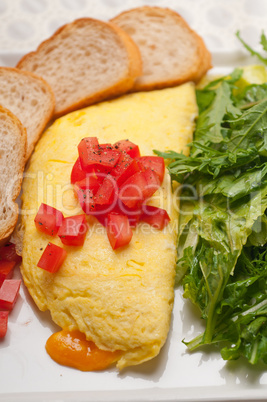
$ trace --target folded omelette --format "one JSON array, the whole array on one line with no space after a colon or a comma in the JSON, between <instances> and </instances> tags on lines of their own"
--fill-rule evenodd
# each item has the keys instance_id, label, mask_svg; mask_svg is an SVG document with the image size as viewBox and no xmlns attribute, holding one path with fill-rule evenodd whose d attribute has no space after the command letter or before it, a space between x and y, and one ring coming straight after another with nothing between
<instances>
[{"instance_id":1,"label":"folded omelette","mask_svg":"<svg viewBox=\"0 0 267 402\"><path fill-rule=\"evenodd\" d=\"M113 143L122 139L128 139L138 145L142 155L152 155L155 148L162 151L170 149L187 154L189 150L186 144L191 143L195 117L197 113L194 86L189 83L178 87L143 93L135 93L74 112L55 121L42 136L32 157L24 179L22 201L22 223L24 227L22 276L29 292L41 311L50 310L53 321L64 329L80 331L100 349L110 351L122 351L116 366L121 369L127 366L139 364L156 356L165 342L169 329L174 296L174 287L178 210L177 202L174 202L169 175L166 173L161 189L152 198L149 203L167 210L171 220L167 227L160 231L140 223L133 230L133 237L130 245L114 251L110 246L105 228L93 217L87 218L90 225L83 247L64 247L58 237L52 238L36 230L34 218L39 207L42 202L61 210L65 217L83 213L77 200L70 178L72 167L78 156L77 146L83 137L97 137L100 143ZM41 255L49 240L66 249L67 257L57 273L53 274L36 267Z\"/></svg>"}]
</instances>

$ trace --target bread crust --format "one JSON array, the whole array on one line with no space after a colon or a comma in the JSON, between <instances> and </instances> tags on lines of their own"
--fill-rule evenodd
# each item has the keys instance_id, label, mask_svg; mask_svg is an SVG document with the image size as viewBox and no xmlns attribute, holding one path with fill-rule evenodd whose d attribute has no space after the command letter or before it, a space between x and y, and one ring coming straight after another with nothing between
<instances>
[{"instance_id":1,"label":"bread crust","mask_svg":"<svg viewBox=\"0 0 267 402\"><path fill-rule=\"evenodd\" d=\"M144 82L141 76L139 80L138 78L132 91L137 91L159 89L179 85L185 82L190 81L197 83L202 77L212 66L210 53L206 47L202 38L193 30L190 27L184 19L176 12L168 8L163 8L155 6L144 6L125 11L121 13L117 16L111 19L112 22L120 26L125 17L136 15L136 19L141 15L152 12L159 16L167 16L175 19L180 26L190 34L195 41L197 49L197 55L194 62L191 67L187 72L178 76L174 79L166 76L164 80L157 80L153 82Z\"/></svg>"},{"instance_id":2,"label":"bread crust","mask_svg":"<svg viewBox=\"0 0 267 402\"><path fill-rule=\"evenodd\" d=\"M30 131L27 136L27 142L26 161L29 158L35 146L43 131L54 114L55 102L54 94L49 84L41 77L31 72L21 70L17 68L7 67L0 67L0 80L2 78L8 87L8 79L12 79L12 86L15 86L19 80L25 80L25 89L20 85L23 90L22 96L27 95L27 92L30 90L34 93L35 88L46 94L46 103L41 105L42 117L38 119L38 124L34 124L34 131L29 130L29 126L27 123L29 119L27 116L23 117L23 111L17 114L11 103L14 95L11 90L4 94L5 99L1 100L0 97L0 103L18 117L21 122L25 127L26 131ZM28 113L32 115L31 119L35 120L33 115L35 108L30 103L26 105Z\"/></svg>"},{"instance_id":3,"label":"bread crust","mask_svg":"<svg viewBox=\"0 0 267 402\"><path fill-rule=\"evenodd\" d=\"M3 114L8 120L9 118L10 124L15 128L12 134L16 136L16 145L19 149L18 157L16 158L15 169L13 165L8 165L9 172L9 180L12 181L11 193L7 194L6 189L1 189L2 195L1 202L7 201L8 202L12 212L12 214L9 219L5 220L1 215L0 228L0 246L4 244L8 240L12 233L16 225L18 218L18 212L19 210L18 205L15 201L19 195L21 188L22 181L24 168L26 160L27 142L27 135L26 130L18 118L9 110L0 105L0 118ZM7 147L6 151L10 155L11 150ZM8 138L4 138L3 141L9 143ZM0 120L0 131L1 129L1 118ZM11 135L9 131L8 131L7 135ZM15 181L13 180L15 177Z\"/></svg>"},{"instance_id":4,"label":"bread crust","mask_svg":"<svg viewBox=\"0 0 267 402\"><path fill-rule=\"evenodd\" d=\"M100 101L120 95L127 92L133 87L136 77L142 75L142 62L140 52L133 40L127 34L114 24L109 22L105 22L91 18L80 18L59 28L51 37L41 43L38 47L36 51L24 55L17 65L17 68L21 69L28 70L31 65L31 59L37 55L41 54L46 48L52 46L59 36L65 36L72 32L75 34L77 28L90 24L92 26L96 26L100 33L104 27L109 29L116 35L119 46L121 46L122 51L126 52L128 60L127 65L125 68L124 76L118 77L117 82L113 85L107 85L100 90L92 94L90 93L86 94L78 100L73 101L72 103L61 108L57 106L57 95L55 92L56 100L56 106L54 116L56 118L62 115ZM53 83L47 78L43 76L50 84L53 90ZM90 83L87 82L82 84L90 87Z\"/></svg>"}]
</instances>

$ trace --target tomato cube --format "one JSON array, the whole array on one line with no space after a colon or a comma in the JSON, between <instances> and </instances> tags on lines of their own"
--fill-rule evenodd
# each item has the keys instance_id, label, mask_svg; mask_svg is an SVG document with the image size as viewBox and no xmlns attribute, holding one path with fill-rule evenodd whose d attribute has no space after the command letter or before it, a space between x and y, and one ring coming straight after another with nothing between
<instances>
[{"instance_id":1,"label":"tomato cube","mask_svg":"<svg viewBox=\"0 0 267 402\"><path fill-rule=\"evenodd\" d=\"M71 184L75 184L77 181L81 181L81 180L85 179L86 175L86 173L82 168L80 159L79 156L73 166L71 174Z\"/></svg>"},{"instance_id":2,"label":"tomato cube","mask_svg":"<svg viewBox=\"0 0 267 402\"><path fill-rule=\"evenodd\" d=\"M145 178L147 183L144 192L144 199L146 200L150 198L158 189L160 186L160 182L159 178L156 173L149 168L147 168L144 173Z\"/></svg>"},{"instance_id":3,"label":"tomato cube","mask_svg":"<svg viewBox=\"0 0 267 402\"><path fill-rule=\"evenodd\" d=\"M135 227L138 223L139 222L143 212L142 207L142 205L138 205L134 208L131 208L127 207L119 198L115 211L128 217L129 223L131 227Z\"/></svg>"},{"instance_id":4,"label":"tomato cube","mask_svg":"<svg viewBox=\"0 0 267 402\"><path fill-rule=\"evenodd\" d=\"M84 190L77 187L76 192L80 205L82 209L85 213L89 215L95 210L95 206L94 195L92 191L93 190L87 189Z\"/></svg>"},{"instance_id":5,"label":"tomato cube","mask_svg":"<svg viewBox=\"0 0 267 402\"><path fill-rule=\"evenodd\" d=\"M105 178L103 182L99 188L94 198L96 206L101 205L108 205L113 204L116 200L118 191L117 190L117 184L113 177L109 173Z\"/></svg>"},{"instance_id":6,"label":"tomato cube","mask_svg":"<svg viewBox=\"0 0 267 402\"><path fill-rule=\"evenodd\" d=\"M129 208L134 208L143 203L145 199L145 193L147 185L147 180L145 176L145 172L138 172L128 178L123 184L120 189L119 195L119 199Z\"/></svg>"},{"instance_id":7,"label":"tomato cube","mask_svg":"<svg viewBox=\"0 0 267 402\"><path fill-rule=\"evenodd\" d=\"M157 207L145 205L143 209L143 213L141 217L141 220L158 229L161 230L170 222L170 218L166 210Z\"/></svg>"},{"instance_id":8,"label":"tomato cube","mask_svg":"<svg viewBox=\"0 0 267 402\"><path fill-rule=\"evenodd\" d=\"M8 323L8 319L9 311L0 311L0 338L4 338L6 334L7 330Z\"/></svg>"},{"instance_id":9,"label":"tomato cube","mask_svg":"<svg viewBox=\"0 0 267 402\"><path fill-rule=\"evenodd\" d=\"M58 230L62 223L63 219L63 213L56 209L43 203L42 203L34 220L37 230L41 232L45 233L51 236L56 236Z\"/></svg>"},{"instance_id":10,"label":"tomato cube","mask_svg":"<svg viewBox=\"0 0 267 402\"><path fill-rule=\"evenodd\" d=\"M63 263L67 255L66 250L50 242L49 242L42 255L37 265L39 267L49 272L53 273L57 272Z\"/></svg>"},{"instance_id":11,"label":"tomato cube","mask_svg":"<svg viewBox=\"0 0 267 402\"><path fill-rule=\"evenodd\" d=\"M114 148L119 150L121 151L125 151L129 156L133 158L137 158L140 157L140 151L138 146L127 139L126 140L122 140L117 142L114 144Z\"/></svg>"},{"instance_id":12,"label":"tomato cube","mask_svg":"<svg viewBox=\"0 0 267 402\"><path fill-rule=\"evenodd\" d=\"M99 149L102 150L113 149L113 148L112 144L108 143L104 144L100 144L99 146Z\"/></svg>"},{"instance_id":13,"label":"tomato cube","mask_svg":"<svg viewBox=\"0 0 267 402\"><path fill-rule=\"evenodd\" d=\"M113 176L116 181L118 186L119 186L135 173L139 171L140 171L139 167L136 161L132 158L125 152L122 152L120 157L115 167L111 170L110 174Z\"/></svg>"},{"instance_id":14,"label":"tomato cube","mask_svg":"<svg viewBox=\"0 0 267 402\"><path fill-rule=\"evenodd\" d=\"M86 146L86 139L83 139L78 146L79 155L81 162L82 169L86 171L90 171L93 167L105 172L106 173L112 169L116 164L120 156L120 152L118 150L111 148L103 148L99 147Z\"/></svg>"},{"instance_id":15,"label":"tomato cube","mask_svg":"<svg viewBox=\"0 0 267 402\"><path fill-rule=\"evenodd\" d=\"M0 261L0 286L1 286L5 279L11 279L13 275L13 270L16 264L16 262L15 261L1 260Z\"/></svg>"},{"instance_id":16,"label":"tomato cube","mask_svg":"<svg viewBox=\"0 0 267 402\"><path fill-rule=\"evenodd\" d=\"M10 242L8 243L7 243L2 247L0 249L0 259L6 260L9 261L15 261L16 264L20 262L21 260L21 256L17 255L16 251L15 244L14 244Z\"/></svg>"},{"instance_id":17,"label":"tomato cube","mask_svg":"<svg viewBox=\"0 0 267 402\"><path fill-rule=\"evenodd\" d=\"M77 181L76 184L79 188L84 190L89 189L95 194L99 188L102 182L102 179L98 177L94 171L91 172L93 173L87 173L86 177L82 180L81 181Z\"/></svg>"},{"instance_id":18,"label":"tomato cube","mask_svg":"<svg viewBox=\"0 0 267 402\"><path fill-rule=\"evenodd\" d=\"M58 234L63 244L70 246L82 246L84 243L87 231L88 231L88 227L85 215L75 215L77 216L72 216L64 218L62 225L59 230Z\"/></svg>"},{"instance_id":19,"label":"tomato cube","mask_svg":"<svg viewBox=\"0 0 267 402\"><path fill-rule=\"evenodd\" d=\"M0 289L0 309L8 310L12 310L15 304L18 297L21 280L11 279L6 279L3 283Z\"/></svg>"},{"instance_id":20,"label":"tomato cube","mask_svg":"<svg viewBox=\"0 0 267 402\"><path fill-rule=\"evenodd\" d=\"M88 150L97 150L99 147L99 143L97 137L86 137L81 140L78 146L78 150L79 154L86 154Z\"/></svg>"},{"instance_id":21,"label":"tomato cube","mask_svg":"<svg viewBox=\"0 0 267 402\"><path fill-rule=\"evenodd\" d=\"M133 234L129 224L129 221L127 217L123 215L115 213L110 213L108 216L107 230L107 234L109 241L111 245L114 250L120 247L127 246L130 242Z\"/></svg>"},{"instance_id":22,"label":"tomato cube","mask_svg":"<svg viewBox=\"0 0 267 402\"><path fill-rule=\"evenodd\" d=\"M165 171L165 165L164 160L162 157L154 156L143 156L139 158L138 157L137 162L140 164L146 169L150 168L155 173L157 174L160 180L160 183L162 183L164 177Z\"/></svg>"},{"instance_id":23,"label":"tomato cube","mask_svg":"<svg viewBox=\"0 0 267 402\"><path fill-rule=\"evenodd\" d=\"M108 221L108 214L106 213L101 214L95 215L95 216L99 222L102 226L107 227Z\"/></svg>"}]
</instances>

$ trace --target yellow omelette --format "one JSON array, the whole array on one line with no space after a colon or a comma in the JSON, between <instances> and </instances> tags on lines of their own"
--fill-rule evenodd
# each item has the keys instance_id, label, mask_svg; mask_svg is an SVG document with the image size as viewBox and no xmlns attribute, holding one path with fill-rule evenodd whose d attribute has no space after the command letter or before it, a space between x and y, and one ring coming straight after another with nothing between
<instances>
[{"instance_id":1,"label":"yellow omelette","mask_svg":"<svg viewBox=\"0 0 267 402\"><path fill-rule=\"evenodd\" d=\"M144 223L140 223L133 230L133 237L129 245L114 251L110 246L105 228L101 226L94 217L88 217L89 228L84 245L80 247L64 246L58 237L52 238L36 230L34 218L39 207L42 202L52 206L63 212L64 216L83 214L70 181L70 176L73 165L78 156L77 146L83 137L97 137L100 143L114 143L119 140L128 139L138 145L142 155L151 155L154 148L163 151L170 149L188 153L187 144L191 142L197 110L194 85L189 83L178 87L142 93L130 94L114 100L101 103L69 114L55 121L44 133L32 156L23 185L22 206L22 223L24 227L22 276L29 292L41 311L50 310L53 321L64 329L80 331L101 350L112 351L122 351L116 366L121 369L127 366L139 364L156 356L165 342L169 330L174 294L178 208L174 201L169 176L166 172L162 186L152 198L150 204L166 209L171 219L170 224L161 231L152 228ZM67 250L67 257L58 272L52 274L36 266L49 240Z\"/></svg>"}]
</instances>

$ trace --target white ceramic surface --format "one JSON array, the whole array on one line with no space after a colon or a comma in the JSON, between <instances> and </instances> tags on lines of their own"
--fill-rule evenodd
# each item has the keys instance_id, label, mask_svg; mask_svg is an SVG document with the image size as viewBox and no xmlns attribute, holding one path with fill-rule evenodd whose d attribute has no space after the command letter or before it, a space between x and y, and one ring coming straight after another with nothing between
<instances>
[{"instance_id":1,"label":"white ceramic surface","mask_svg":"<svg viewBox=\"0 0 267 402\"><path fill-rule=\"evenodd\" d=\"M171 330L166 344L158 357L136 368L130 368L119 374L113 369L99 373L85 373L55 364L46 353L44 346L47 339L57 328L52 323L48 313L40 313L31 300L26 289L22 287L19 299L10 317L8 333L5 339L0 342L0 401L6 402L21 401L25 402L38 401L47 402L114 401L208 401L267 400L267 369L261 365L253 368L243 360L225 363L215 349L201 350L193 354L187 352L182 339L189 340L201 331L201 324L193 307L182 299L182 289L177 289ZM125 9L146 4L170 7L181 13L187 20L204 38L214 56L213 61L217 71L251 62L234 36L235 30L240 29L245 39L252 45L256 46L261 31L267 24L267 0L150 0L145 1L139 0L0 0L0 65L14 66L24 53L35 49L39 42L51 35L57 27L66 22L82 16L89 16L106 20Z\"/></svg>"}]
</instances>

